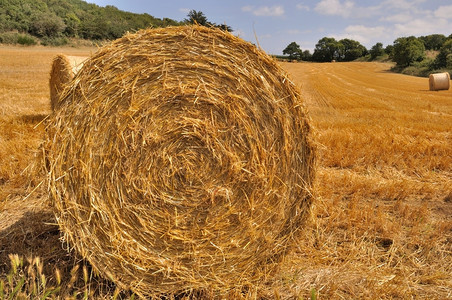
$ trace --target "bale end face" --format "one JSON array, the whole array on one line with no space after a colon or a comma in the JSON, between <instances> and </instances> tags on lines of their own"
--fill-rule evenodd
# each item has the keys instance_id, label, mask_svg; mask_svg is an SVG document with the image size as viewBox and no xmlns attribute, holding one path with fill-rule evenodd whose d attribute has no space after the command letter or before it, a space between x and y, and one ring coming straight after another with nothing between
<instances>
[{"instance_id":1,"label":"bale end face","mask_svg":"<svg viewBox=\"0 0 452 300\"><path fill-rule=\"evenodd\" d=\"M130 288L140 296L151 296L203 289L214 291L217 295L226 295L232 290L261 284L275 273L285 255L295 247L313 199L311 192L314 173L314 151L310 138L310 126L299 92L275 61L252 45L228 33L200 26L184 26L140 31L126 36L101 49L86 61L62 97L62 106L54 116L48 129L47 153L50 164L49 187L59 225L67 241L103 275L114 280L121 287Z\"/></svg>"},{"instance_id":2,"label":"bale end face","mask_svg":"<svg viewBox=\"0 0 452 300\"><path fill-rule=\"evenodd\" d=\"M69 61L72 68L72 72L73 74L77 74L78 72L82 67L84 63L88 58L87 56L67 56L68 61Z\"/></svg>"}]
</instances>

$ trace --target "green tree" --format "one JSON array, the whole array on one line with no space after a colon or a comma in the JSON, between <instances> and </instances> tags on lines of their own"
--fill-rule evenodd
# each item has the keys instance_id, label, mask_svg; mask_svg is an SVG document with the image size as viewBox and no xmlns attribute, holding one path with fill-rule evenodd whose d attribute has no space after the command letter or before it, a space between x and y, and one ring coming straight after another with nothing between
<instances>
[{"instance_id":1,"label":"green tree","mask_svg":"<svg viewBox=\"0 0 452 300\"><path fill-rule=\"evenodd\" d=\"M349 39L343 39L338 42L343 45L343 50L341 54L340 60L343 61L352 61L358 58L364 56L367 51L367 49L357 41Z\"/></svg>"},{"instance_id":2,"label":"green tree","mask_svg":"<svg viewBox=\"0 0 452 300\"><path fill-rule=\"evenodd\" d=\"M452 54L448 54L446 57L446 68L451 69L452 69Z\"/></svg>"},{"instance_id":3,"label":"green tree","mask_svg":"<svg viewBox=\"0 0 452 300\"><path fill-rule=\"evenodd\" d=\"M186 22L192 24L198 24L204 26L209 26L213 25L207 20L207 18L202 11L191 10L188 14L187 16L188 18L184 20Z\"/></svg>"},{"instance_id":4,"label":"green tree","mask_svg":"<svg viewBox=\"0 0 452 300\"><path fill-rule=\"evenodd\" d=\"M194 10L192 10L188 13L187 17L189 17L183 21L186 23L191 24L196 24L208 27L215 27L220 29L224 31L232 32L233 30L229 25L223 24L218 25L214 23L208 21L207 17L205 16L203 12Z\"/></svg>"},{"instance_id":5,"label":"green tree","mask_svg":"<svg viewBox=\"0 0 452 300\"><path fill-rule=\"evenodd\" d=\"M78 37L79 28L80 28L81 21L74 12L70 12L66 14L66 18L64 19L66 26L65 33L70 36L73 36Z\"/></svg>"},{"instance_id":6,"label":"green tree","mask_svg":"<svg viewBox=\"0 0 452 300\"><path fill-rule=\"evenodd\" d=\"M232 27L228 26L230 25L223 24L219 24L221 25L213 25L216 27L224 31L232 32L233 31Z\"/></svg>"},{"instance_id":7,"label":"green tree","mask_svg":"<svg viewBox=\"0 0 452 300\"><path fill-rule=\"evenodd\" d=\"M292 60L301 60L302 58L303 53L300 47L296 42L291 42L283 51L283 55L289 55L289 59Z\"/></svg>"},{"instance_id":8,"label":"green tree","mask_svg":"<svg viewBox=\"0 0 452 300\"><path fill-rule=\"evenodd\" d=\"M380 41L373 46L371 48L369 52L371 56L372 61L373 60L380 56L382 56L385 52L383 46L383 45Z\"/></svg>"},{"instance_id":9,"label":"green tree","mask_svg":"<svg viewBox=\"0 0 452 300\"><path fill-rule=\"evenodd\" d=\"M442 34L433 34L426 36L422 36L419 38L424 44L426 50L439 50L442 46L446 40L446 36L445 36Z\"/></svg>"},{"instance_id":10,"label":"green tree","mask_svg":"<svg viewBox=\"0 0 452 300\"><path fill-rule=\"evenodd\" d=\"M307 61L311 61L312 59L312 55L309 50L304 50L302 56L302 60Z\"/></svg>"},{"instance_id":11,"label":"green tree","mask_svg":"<svg viewBox=\"0 0 452 300\"><path fill-rule=\"evenodd\" d=\"M9 3L2 3L0 6L1 8L0 13L4 14L4 22L2 19L2 26L5 31L12 30L17 30L21 32L27 32L30 28L31 19L28 13L30 9L28 3L18 3L13 2Z\"/></svg>"},{"instance_id":12,"label":"green tree","mask_svg":"<svg viewBox=\"0 0 452 300\"><path fill-rule=\"evenodd\" d=\"M168 18L164 18L162 21L162 27L173 26L181 25L178 22L172 19Z\"/></svg>"},{"instance_id":13,"label":"green tree","mask_svg":"<svg viewBox=\"0 0 452 300\"><path fill-rule=\"evenodd\" d=\"M166 18L162 20L146 14L138 14L122 11L111 5L105 7L101 7L81 0L0 0L0 32L12 31L16 30L22 33L29 33L40 38L48 41L50 39L76 36L88 39L114 39L121 36L127 31L134 31L140 29L151 27L160 27L172 25L181 25L184 23Z\"/></svg>"},{"instance_id":14,"label":"green tree","mask_svg":"<svg viewBox=\"0 0 452 300\"><path fill-rule=\"evenodd\" d=\"M66 26L62 19L54 14L49 12L38 12L33 15L30 33L42 37L53 37L57 36L63 32Z\"/></svg>"},{"instance_id":15,"label":"green tree","mask_svg":"<svg viewBox=\"0 0 452 300\"><path fill-rule=\"evenodd\" d=\"M394 43L394 56L393 58L397 65L401 67L406 67L417 61L422 61L425 57L425 47L422 41L413 36L408 37L404 37L396 39Z\"/></svg>"},{"instance_id":16,"label":"green tree","mask_svg":"<svg viewBox=\"0 0 452 300\"><path fill-rule=\"evenodd\" d=\"M316 45L314 51L312 59L315 61L320 62L330 62L330 61L338 59L340 57L342 49L343 49L343 45L339 43L333 38L327 37L323 37L325 38L320 39Z\"/></svg>"},{"instance_id":17,"label":"green tree","mask_svg":"<svg viewBox=\"0 0 452 300\"><path fill-rule=\"evenodd\" d=\"M104 22L96 22L96 18L93 13L94 12L89 12L83 13L80 19L81 21L79 31L80 38L81 37L85 39L101 39L103 35L102 31L100 37L98 33L98 28L102 26Z\"/></svg>"},{"instance_id":18,"label":"green tree","mask_svg":"<svg viewBox=\"0 0 452 300\"><path fill-rule=\"evenodd\" d=\"M394 46L392 45L387 45L384 51L385 51L386 55L387 53L389 57L392 58L393 58Z\"/></svg>"},{"instance_id":19,"label":"green tree","mask_svg":"<svg viewBox=\"0 0 452 300\"><path fill-rule=\"evenodd\" d=\"M0 32L2 32L6 31L10 29L9 21L6 15L7 14L2 13L3 8L0 8Z\"/></svg>"},{"instance_id":20,"label":"green tree","mask_svg":"<svg viewBox=\"0 0 452 300\"><path fill-rule=\"evenodd\" d=\"M448 39L443 45L440 49L440 51L438 55L435 60L435 66L438 68L442 68L447 67L449 68L448 64L448 60L450 61L452 53L452 39Z\"/></svg>"}]
</instances>

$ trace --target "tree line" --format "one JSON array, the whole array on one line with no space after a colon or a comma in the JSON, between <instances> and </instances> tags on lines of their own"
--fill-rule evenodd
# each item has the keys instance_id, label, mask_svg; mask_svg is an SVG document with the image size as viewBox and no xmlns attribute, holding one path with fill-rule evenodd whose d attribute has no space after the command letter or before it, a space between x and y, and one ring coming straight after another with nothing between
<instances>
[{"instance_id":1,"label":"tree line","mask_svg":"<svg viewBox=\"0 0 452 300\"><path fill-rule=\"evenodd\" d=\"M427 69L442 69L440 68L452 69L452 34L447 37L441 34L433 34L431 35L417 37L413 36L397 38L392 45L388 45L384 48L382 43L378 42L373 46L369 50L357 41L349 39L345 39L337 40L331 37L324 37L318 41L312 54L307 50L303 51L296 42L290 43L283 51L283 56L291 60L301 60L318 62L345 61L352 61L362 57L366 57L371 60L373 60L386 54L389 58L393 60L399 68L406 68L412 66L416 66L423 67ZM437 51L435 59L426 57L426 50Z\"/></svg>"},{"instance_id":2,"label":"tree line","mask_svg":"<svg viewBox=\"0 0 452 300\"><path fill-rule=\"evenodd\" d=\"M89 40L112 40L120 37L126 32L152 27L178 26L192 23L232 31L230 26L223 24L219 25L209 21L201 11L191 10L188 14L186 19L178 21L167 18L156 18L146 13L140 14L122 11L111 5L103 7L80 0L0 0L0 42L30 44L36 43L35 37L43 44L60 45L67 43L67 38L77 38ZM452 69L452 34L447 37L441 33L418 37L402 37L395 40L393 44L383 47L383 43L377 43L369 50L357 41L350 39L337 40L331 37L325 37L319 40L312 54L307 50L303 51L296 42L290 43L283 51L283 57L292 60L300 60L320 62L340 61L352 61L363 57L372 60L385 54L396 63L398 68L408 68L412 67L425 70L442 69ZM426 57L426 50L437 51L436 58Z\"/></svg>"},{"instance_id":3,"label":"tree line","mask_svg":"<svg viewBox=\"0 0 452 300\"><path fill-rule=\"evenodd\" d=\"M21 33L27 33L38 38L75 37L94 40L115 39L120 37L127 31L136 30L151 26L156 27L160 27L172 25L179 25L180 22L167 18L162 19L156 18L148 14L138 14L122 11L111 5L103 7L80 0L0 0L0 32L4 32L16 30Z\"/></svg>"},{"instance_id":4,"label":"tree line","mask_svg":"<svg viewBox=\"0 0 452 300\"><path fill-rule=\"evenodd\" d=\"M178 26L190 23L197 23L201 25L217 27L223 30L233 31L228 25L218 25L207 20L207 18L202 12L193 10L189 12L186 20L178 21L168 18L156 18L146 13L140 14L122 11L111 5L103 7L80 0L0 0L0 42L8 42L7 38L13 33L15 38L26 35L32 43L36 37L43 44L64 44L67 38L77 38L89 40L113 40L123 36L125 32L154 27Z\"/></svg>"}]
</instances>

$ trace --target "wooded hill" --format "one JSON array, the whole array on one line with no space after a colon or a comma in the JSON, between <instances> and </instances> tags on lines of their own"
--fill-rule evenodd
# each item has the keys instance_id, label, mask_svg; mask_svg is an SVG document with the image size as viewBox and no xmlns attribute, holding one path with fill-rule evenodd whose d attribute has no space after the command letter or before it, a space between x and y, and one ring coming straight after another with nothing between
<instances>
[{"instance_id":1,"label":"wooded hill","mask_svg":"<svg viewBox=\"0 0 452 300\"><path fill-rule=\"evenodd\" d=\"M79 0L0 0L0 42L4 42L1 37L6 37L5 33L12 33L30 35L53 44L52 41L56 43L59 40L72 37L93 40L115 39L120 37L127 31L133 31L144 28L150 27L163 27L171 25L180 25L180 22L167 18L162 19L156 18L146 13L140 14L122 11L113 6L102 7Z\"/></svg>"}]
</instances>

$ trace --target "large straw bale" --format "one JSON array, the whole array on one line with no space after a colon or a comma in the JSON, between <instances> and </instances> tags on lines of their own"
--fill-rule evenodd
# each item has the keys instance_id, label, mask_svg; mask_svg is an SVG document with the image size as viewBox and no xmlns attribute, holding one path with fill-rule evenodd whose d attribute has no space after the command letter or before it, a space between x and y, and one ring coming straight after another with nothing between
<instances>
[{"instance_id":1,"label":"large straw bale","mask_svg":"<svg viewBox=\"0 0 452 300\"><path fill-rule=\"evenodd\" d=\"M53 117L48 129L47 156L49 164L49 186L57 220L67 242L86 258L103 275L125 288L130 288L142 297L206 289L218 296L260 285L274 274L285 255L299 243L298 239L313 199L311 193L314 156L307 116L298 90L274 60L251 44L223 31L197 26L183 26L139 31L125 36L102 48L86 61L62 97L62 107Z\"/></svg>"},{"instance_id":2,"label":"large straw bale","mask_svg":"<svg viewBox=\"0 0 452 300\"><path fill-rule=\"evenodd\" d=\"M62 92L64 88L73 77L72 67L67 57L63 54L58 54L53 58L50 74L49 84L50 90L50 100L52 112L59 108L59 97Z\"/></svg>"},{"instance_id":3,"label":"large straw bale","mask_svg":"<svg viewBox=\"0 0 452 300\"><path fill-rule=\"evenodd\" d=\"M430 74L429 77L429 89L432 91L444 90L448 90L450 86L450 76L448 72L443 72L445 73L440 73Z\"/></svg>"}]
</instances>

